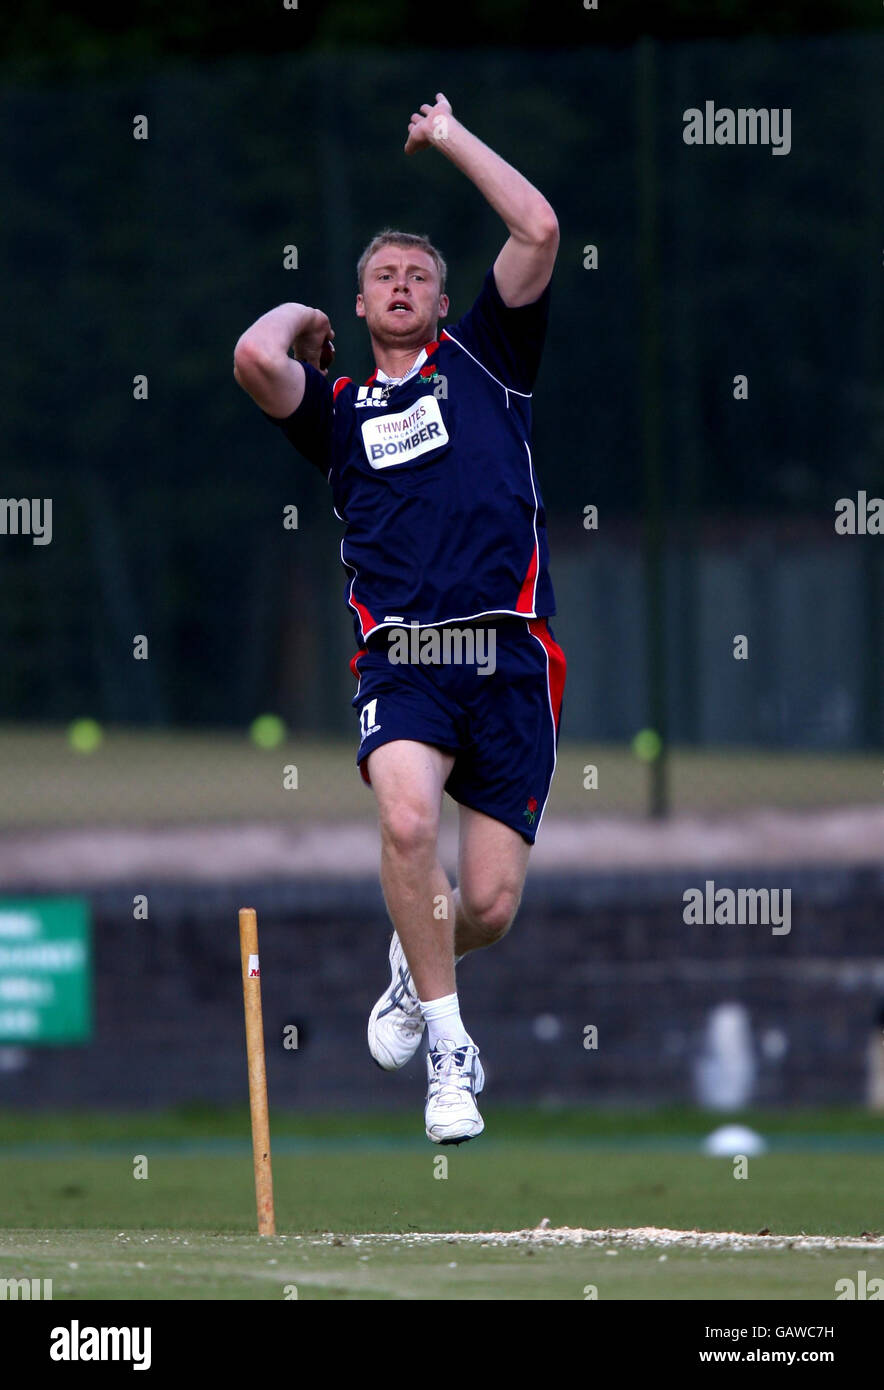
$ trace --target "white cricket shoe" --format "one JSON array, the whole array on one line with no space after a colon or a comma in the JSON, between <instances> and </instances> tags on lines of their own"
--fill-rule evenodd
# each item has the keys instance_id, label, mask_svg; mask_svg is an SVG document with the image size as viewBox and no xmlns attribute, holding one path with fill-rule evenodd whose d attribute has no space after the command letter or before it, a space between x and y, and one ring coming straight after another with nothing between
<instances>
[{"instance_id":1,"label":"white cricket shoe","mask_svg":"<svg viewBox=\"0 0 884 1390\"><path fill-rule=\"evenodd\" d=\"M477 1046L472 1042L458 1047L449 1039L440 1039L435 1050L430 1051L427 1057L428 1089L425 1113L425 1125L428 1138L439 1144L459 1144L479 1136L485 1127L474 1097L482 1090L485 1080Z\"/></svg>"},{"instance_id":2,"label":"white cricket shoe","mask_svg":"<svg viewBox=\"0 0 884 1390\"><path fill-rule=\"evenodd\" d=\"M405 1065L418 1050L426 1026L398 934L394 931L390 946L391 985L376 1003L371 1012L368 1024L368 1043L371 1054L378 1065L385 1070L396 1070Z\"/></svg>"}]
</instances>

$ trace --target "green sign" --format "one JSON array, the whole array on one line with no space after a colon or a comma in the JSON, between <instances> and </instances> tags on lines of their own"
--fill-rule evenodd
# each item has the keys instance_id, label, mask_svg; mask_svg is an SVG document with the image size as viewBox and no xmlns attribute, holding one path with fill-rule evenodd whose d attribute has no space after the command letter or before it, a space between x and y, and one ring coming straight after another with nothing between
<instances>
[{"instance_id":1,"label":"green sign","mask_svg":"<svg viewBox=\"0 0 884 1390\"><path fill-rule=\"evenodd\" d=\"M92 1030L91 968L91 922L87 901L77 898L0 899L0 1043L55 1044L89 1041Z\"/></svg>"}]
</instances>

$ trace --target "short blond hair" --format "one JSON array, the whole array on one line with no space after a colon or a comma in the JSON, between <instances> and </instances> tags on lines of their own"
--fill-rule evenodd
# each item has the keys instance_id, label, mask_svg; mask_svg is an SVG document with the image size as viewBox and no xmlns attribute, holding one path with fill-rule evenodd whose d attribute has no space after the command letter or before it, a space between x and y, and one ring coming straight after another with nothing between
<instances>
[{"instance_id":1,"label":"short blond hair","mask_svg":"<svg viewBox=\"0 0 884 1390\"><path fill-rule=\"evenodd\" d=\"M390 228L386 228L374 236L360 256L357 267L357 277L359 294L363 292L365 269L370 258L383 247L389 245L419 249L428 254L433 260L437 270L440 286L440 294L445 292L447 273L446 263L441 254L427 237L403 232Z\"/></svg>"}]
</instances>

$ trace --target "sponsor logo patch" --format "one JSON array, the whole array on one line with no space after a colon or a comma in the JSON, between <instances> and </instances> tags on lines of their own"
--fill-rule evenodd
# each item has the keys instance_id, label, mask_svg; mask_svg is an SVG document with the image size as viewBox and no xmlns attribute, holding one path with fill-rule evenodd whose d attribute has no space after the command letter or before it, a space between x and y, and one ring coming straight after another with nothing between
<instances>
[{"instance_id":1,"label":"sponsor logo patch","mask_svg":"<svg viewBox=\"0 0 884 1390\"><path fill-rule=\"evenodd\" d=\"M449 436L442 418L438 400L433 396L424 396L403 412L366 420L361 427L366 456L372 468L378 470L401 463L407 463L448 443Z\"/></svg>"}]
</instances>

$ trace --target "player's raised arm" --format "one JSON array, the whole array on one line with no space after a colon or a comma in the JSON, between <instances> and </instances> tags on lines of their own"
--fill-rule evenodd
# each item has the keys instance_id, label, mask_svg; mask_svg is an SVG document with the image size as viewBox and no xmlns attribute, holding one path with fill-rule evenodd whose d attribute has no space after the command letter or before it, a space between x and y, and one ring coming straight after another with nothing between
<instances>
[{"instance_id":1,"label":"player's raised arm","mask_svg":"<svg viewBox=\"0 0 884 1390\"><path fill-rule=\"evenodd\" d=\"M506 224L510 234L494 264L495 280L503 302L511 308L530 303L539 297L550 280L559 242L558 223L552 207L539 191L515 169L469 131L453 116L450 104L442 93L437 93L434 104L425 103L411 116L405 152L410 154L427 147L435 147L467 175Z\"/></svg>"},{"instance_id":2,"label":"player's raised arm","mask_svg":"<svg viewBox=\"0 0 884 1390\"><path fill-rule=\"evenodd\" d=\"M327 316L320 310L296 303L286 303L264 314L238 340L234 353L234 376L237 382L265 412L274 417L287 417L301 405L305 388L305 375L301 362L289 356L289 350L293 348L296 357L308 362L326 374L333 358L332 341L334 334Z\"/></svg>"}]
</instances>

